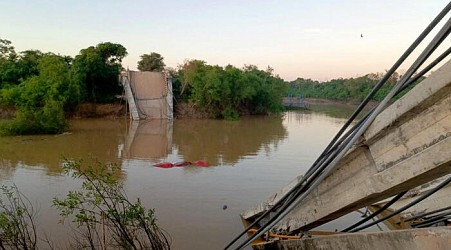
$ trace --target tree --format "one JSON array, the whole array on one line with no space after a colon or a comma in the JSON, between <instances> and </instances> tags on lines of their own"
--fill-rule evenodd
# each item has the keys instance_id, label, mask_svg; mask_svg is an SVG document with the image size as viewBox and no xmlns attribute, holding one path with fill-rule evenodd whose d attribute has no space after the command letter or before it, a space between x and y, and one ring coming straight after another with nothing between
<instances>
[{"instance_id":1,"label":"tree","mask_svg":"<svg viewBox=\"0 0 451 250\"><path fill-rule=\"evenodd\" d=\"M15 78L16 71L17 71L15 66L17 55L14 49L14 48L9 40L3 39L0 38L0 88L4 87L4 85L11 84L11 80Z\"/></svg>"},{"instance_id":2,"label":"tree","mask_svg":"<svg viewBox=\"0 0 451 250\"><path fill-rule=\"evenodd\" d=\"M145 54L141 55L141 59L138 63L138 69L141 71L147 71L160 72L164 70L165 65L163 61L164 58L158 53L154 52L149 53L151 54Z\"/></svg>"},{"instance_id":3,"label":"tree","mask_svg":"<svg viewBox=\"0 0 451 250\"><path fill-rule=\"evenodd\" d=\"M16 53L13 46L11 45L11 41L5 39L1 39L0 37L0 58L5 59L7 59L12 58L16 56Z\"/></svg>"},{"instance_id":4,"label":"tree","mask_svg":"<svg viewBox=\"0 0 451 250\"><path fill-rule=\"evenodd\" d=\"M69 66L64 57L48 53L39 60L38 70L39 74L34 76L29 77L18 85L7 89L2 90L0 98L3 104L14 105L17 109L16 117L12 120L2 124L0 128L2 134L18 135L27 134L54 134L63 132L67 124L64 111L65 106L74 99L78 99L78 90L79 86L72 84L69 78Z\"/></svg>"},{"instance_id":5,"label":"tree","mask_svg":"<svg viewBox=\"0 0 451 250\"><path fill-rule=\"evenodd\" d=\"M38 50L27 50L19 53L19 57L17 61L16 66L18 73L16 77L18 81L18 83L26 79L31 76L40 74L39 73L39 69L38 68L40 59L44 56L44 55L45 54Z\"/></svg>"},{"instance_id":6,"label":"tree","mask_svg":"<svg viewBox=\"0 0 451 250\"><path fill-rule=\"evenodd\" d=\"M208 65L204 61L196 60L190 60L181 65L177 76L180 83L174 87L181 89L173 91L180 94L179 98L188 100L194 103L198 107L203 108L213 117L233 120L238 119L241 114L267 114L273 112L277 112L281 110L282 97L285 91L285 85L282 79L273 75L269 67L267 71L260 70L255 66L251 65L241 69L235 67L231 65L224 67ZM190 95L187 99L184 95Z\"/></svg>"},{"instance_id":7,"label":"tree","mask_svg":"<svg viewBox=\"0 0 451 250\"><path fill-rule=\"evenodd\" d=\"M73 62L71 76L72 74L72 79L82 87L82 95L84 100L90 102L110 102L114 100L115 96L122 93L122 87L120 86L118 76L122 68L121 61L127 54L126 48L119 44L107 42L105 43L101 43L96 46L92 46L81 50L79 55L76 56Z\"/></svg>"},{"instance_id":8,"label":"tree","mask_svg":"<svg viewBox=\"0 0 451 250\"><path fill-rule=\"evenodd\" d=\"M34 220L36 213L30 201L20 192L16 186L10 186L10 187L2 185L0 188L1 193L0 200L0 249L37 249L37 238L36 225Z\"/></svg>"}]
</instances>

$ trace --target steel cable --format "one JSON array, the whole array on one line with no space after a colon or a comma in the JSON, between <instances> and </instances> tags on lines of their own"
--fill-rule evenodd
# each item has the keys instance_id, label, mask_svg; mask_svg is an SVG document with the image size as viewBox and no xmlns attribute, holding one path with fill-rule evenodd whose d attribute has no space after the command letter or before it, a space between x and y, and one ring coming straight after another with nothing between
<instances>
[{"instance_id":1,"label":"steel cable","mask_svg":"<svg viewBox=\"0 0 451 250\"><path fill-rule=\"evenodd\" d=\"M355 228L349 232L356 232L364 229L374 225L394 216L402 212L425 199L433 194L451 182L451 177L441 183L441 184L425 193L424 194L413 201L409 203L395 211L381 218L366 225L359 227Z\"/></svg>"}]
</instances>

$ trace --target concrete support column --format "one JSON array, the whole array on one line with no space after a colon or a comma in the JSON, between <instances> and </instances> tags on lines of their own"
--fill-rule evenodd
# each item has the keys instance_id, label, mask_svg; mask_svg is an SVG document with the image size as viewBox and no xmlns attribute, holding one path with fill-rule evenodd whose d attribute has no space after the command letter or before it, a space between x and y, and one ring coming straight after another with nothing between
<instances>
[{"instance_id":1,"label":"concrete support column","mask_svg":"<svg viewBox=\"0 0 451 250\"><path fill-rule=\"evenodd\" d=\"M172 81L172 77L173 76L169 75L167 77L167 86L168 92L166 98L167 104L167 109L168 119L173 119L173 92Z\"/></svg>"}]
</instances>

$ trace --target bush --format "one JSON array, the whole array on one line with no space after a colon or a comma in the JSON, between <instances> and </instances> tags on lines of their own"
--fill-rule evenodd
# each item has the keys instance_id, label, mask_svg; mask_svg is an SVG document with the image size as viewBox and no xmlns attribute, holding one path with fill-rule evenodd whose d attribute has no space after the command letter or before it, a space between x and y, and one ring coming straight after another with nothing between
<instances>
[{"instance_id":1,"label":"bush","mask_svg":"<svg viewBox=\"0 0 451 250\"><path fill-rule=\"evenodd\" d=\"M152 209L145 209L142 205L139 199L134 202L130 202L124 190L122 185L118 179L121 169L116 164L103 164L96 161L91 165L83 165L82 161L72 162L67 161L64 165L64 171L68 174L75 178L82 178L83 182L80 191L75 191L69 192L65 199L54 198L53 204L64 218L71 217L78 227L78 238L76 244L78 249L87 248L96 249L107 246L115 248L126 249L170 249L170 244L165 233L159 229Z\"/></svg>"},{"instance_id":2,"label":"bush","mask_svg":"<svg viewBox=\"0 0 451 250\"><path fill-rule=\"evenodd\" d=\"M0 249L36 249L37 239L36 226L34 222L34 218L36 214L30 201L21 193L19 191L16 186L6 187L8 186L1 186L0 209Z\"/></svg>"},{"instance_id":3,"label":"bush","mask_svg":"<svg viewBox=\"0 0 451 250\"><path fill-rule=\"evenodd\" d=\"M54 134L63 132L66 127L67 123L65 119L64 106L78 93L73 93L69 78L69 65L65 62L64 58L56 55L49 54L42 57L39 64L39 75L31 77L16 86L6 89L1 92L2 96L2 101L4 105L13 105L17 107L16 117L11 121L4 124L0 127L1 134L6 135L41 134Z\"/></svg>"},{"instance_id":4,"label":"bush","mask_svg":"<svg viewBox=\"0 0 451 250\"><path fill-rule=\"evenodd\" d=\"M264 71L260 70L255 66L246 66L243 70L230 65L224 67L209 65L202 61L196 60L192 60L187 62L180 67L174 79L174 91L178 99L187 100L193 102L199 107L204 108L209 112L212 117L232 120L236 120L240 115L247 114L267 114L273 112L277 112L282 110L281 102L285 86L284 81L277 76L272 75L271 70Z\"/></svg>"}]
</instances>

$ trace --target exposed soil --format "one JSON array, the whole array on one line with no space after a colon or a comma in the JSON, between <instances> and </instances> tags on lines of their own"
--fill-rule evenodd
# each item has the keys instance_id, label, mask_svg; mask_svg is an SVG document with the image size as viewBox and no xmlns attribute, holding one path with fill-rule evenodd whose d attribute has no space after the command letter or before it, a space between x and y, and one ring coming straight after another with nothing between
<instances>
[{"instance_id":1,"label":"exposed soil","mask_svg":"<svg viewBox=\"0 0 451 250\"><path fill-rule=\"evenodd\" d=\"M126 116L126 108L124 104L117 103L113 104L104 104L84 103L86 104L81 104L77 106L74 112L68 114L69 117L78 119L79 118L107 118L112 119ZM16 111L14 107L0 107L0 119L10 119L14 118Z\"/></svg>"},{"instance_id":2,"label":"exposed soil","mask_svg":"<svg viewBox=\"0 0 451 250\"><path fill-rule=\"evenodd\" d=\"M85 103L77 106L74 112L69 117L76 118L115 118L124 117L126 114L126 108L124 104L117 103L113 104L99 104L89 103Z\"/></svg>"},{"instance_id":3,"label":"exposed soil","mask_svg":"<svg viewBox=\"0 0 451 250\"><path fill-rule=\"evenodd\" d=\"M14 117L15 115L16 109L13 107L0 107L0 119L10 119Z\"/></svg>"},{"instance_id":4,"label":"exposed soil","mask_svg":"<svg viewBox=\"0 0 451 250\"><path fill-rule=\"evenodd\" d=\"M78 119L85 118L107 118L112 119L127 116L127 109L124 103L103 104L85 103L77 106L74 112L68 115L69 117ZM193 102L179 102L174 105L174 116L178 119L188 118L201 119L212 118L210 114L204 109L197 107ZM333 100L329 99L307 98L304 100L311 105L355 105L361 102L353 100L349 101ZM0 119L10 119L14 117L16 111L14 107L0 107ZM378 104L374 101L370 101L370 107Z\"/></svg>"},{"instance_id":5,"label":"exposed soil","mask_svg":"<svg viewBox=\"0 0 451 250\"><path fill-rule=\"evenodd\" d=\"M195 105L194 103L190 102L178 102L178 103L174 105L174 114L175 118L179 119L184 118L188 118L201 119L212 118L206 110L200 108Z\"/></svg>"}]
</instances>

